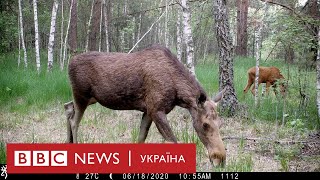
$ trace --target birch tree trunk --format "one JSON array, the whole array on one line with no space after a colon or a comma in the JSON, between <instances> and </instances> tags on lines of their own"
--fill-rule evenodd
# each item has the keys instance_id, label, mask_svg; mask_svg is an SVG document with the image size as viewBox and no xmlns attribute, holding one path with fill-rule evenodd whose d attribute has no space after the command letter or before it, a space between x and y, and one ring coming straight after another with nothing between
<instances>
[{"instance_id":1,"label":"birch tree trunk","mask_svg":"<svg viewBox=\"0 0 320 180\"><path fill-rule=\"evenodd\" d=\"M33 0L33 4L34 16L35 34L35 46L36 60L36 64L38 75L40 72L40 60L39 45L39 41L38 24L37 7L37 0Z\"/></svg>"},{"instance_id":2,"label":"birch tree trunk","mask_svg":"<svg viewBox=\"0 0 320 180\"><path fill-rule=\"evenodd\" d=\"M195 72L194 63L194 45L192 35L191 27L190 25L191 19L190 9L186 1L187 0L182 0L181 2L183 13L183 26L184 38L186 46L187 65L188 68L191 73L195 76L196 76Z\"/></svg>"},{"instance_id":3,"label":"birch tree trunk","mask_svg":"<svg viewBox=\"0 0 320 180\"><path fill-rule=\"evenodd\" d=\"M176 20L177 28L177 46L176 44L177 48L177 57L180 62L183 62L181 61L182 49L182 40L181 35L182 37L181 28L181 17L180 12L181 14L181 9L179 5L177 8L177 22Z\"/></svg>"},{"instance_id":4,"label":"birch tree trunk","mask_svg":"<svg viewBox=\"0 0 320 180\"><path fill-rule=\"evenodd\" d=\"M133 26L133 29L131 33L131 40L132 40L130 44L129 42L129 48L131 46L132 47L135 43L135 39L136 25L136 18L134 15L132 18L132 22L131 22Z\"/></svg>"},{"instance_id":5,"label":"birch tree trunk","mask_svg":"<svg viewBox=\"0 0 320 180\"><path fill-rule=\"evenodd\" d=\"M125 43L125 34L124 30L121 30L120 37L120 41L121 39L120 44L120 51L123 51L124 52L126 48Z\"/></svg>"},{"instance_id":6,"label":"birch tree trunk","mask_svg":"<svg viewBox=\"0 0 320 180\"><path fill-rule=\"evenodd\" d=\"M255 37L256 52L255 57L256 55L256 64L255 81L254 86L255 88L254 93L255 91L254 95L255 99L255 106L258 106L258 100L259 102L258 97L259 96L258 89L259 75L259 71L260 55L260 37L262 28L262 24L261 23L257 25L259 26L257 28L256 26Z\"/></svg>"},{"instance_id":7,"label":"birch tree trunk","mask_svg":"<svg viewBox=\"0 0 320 180\"><path fill-rule=\"evenodd\" d=\"M89 37L91 30L91 24L93 13L93 9L95 2L95 0L92 0L91 11L90 10L90 15L88 23L88 26L86 42L85 51L88 52Z\"/></svg>"},{"instance_id":8,"label":"birch tree trunk","mask_svg":"<svg viewBox=\"0 0 320 180\"><path fill-rule=\"evenodd\" d=\"M48 49L48 65L47 70L50 71L52 70L53 66L53 49L54 45L55 31L56 18L58 7L58 0L54 0L53 8L52 8L51 25L49 38Z\"/></svg>"},{"instance_id":9,"label":"birch tree trunk","mask_svg":"<svg viewBox=\"0 0 320 180\"><path fill-rule=\"evenodd\" d=\"M109 34L108 27L109 29L108 22L107 11L107 7L106 0L103 0L103 13L104 17L105 33L106 48L106 52L107 52L111 51L109 49L109 36L108 32Z\"/></svg>"},{"instance_id":10,"label":"birch tree trunk","mask_svg":"<svg viewBox=\"0 0 320 180\"><path fill-rule=\"evenodd\" d=\"M100 7L100 17L99 32L99 39L100 37L99 42L98 51L101 52L101 48L102 38L102 23L103 19L102 21L103 15L103 2Z\"/></svg>"},{"instance_id":11,"label":"birch tree trunk","mask_svg":"<svg viewBox=\"0 0 320 180\"><path fill-rule=\"evenodd\" d=\"M69 13L69 18L67 26L66 33L64 41L63 55L61 67L60 67L62 71L64 69L65 59L66 61L67 49L67 43L69 31L70 27L71 15L73 3L73 0L71 0L71 3Z\"/></svg>"},{"instance_id":12,"label":"birch tree trunk","mask_svg":"<svg viewBox=\"0 0 320 180\"><path fill-rule=\"evenodd\" d=\"M258 84L259 80L259 68L260 60L261 56L260 55L261 41L261 35L264 22L264 19L267 13L268 7L267 2L264 2L264 12L261 18L260 22L258 22L257 26L258 26L255 33L255 37L256 53L256 66L255 85L254 83L255 91L255 106L258 106L259 102Z\"/></svg>"},{"instance_id":13,"label":"birch tree trunk","mask_svg":"<svg viewBox=\"0 0 320 180\"><path fill-rule=\"evenodd\" d=\"M317 69L316 67L317 71L317 83L316 87L317 91L317 101L318 115L319 119L320 117L320 48L318 48L317 53ZM320 47L320 25L318 28L318 47Z\"/></svg>"},{"instance_id":14,"label":"birch tree trunk","mask_svg":"<svg viewBox=\"0 0 320 180\"><path fill-rule=\"evenodd\" d=\"M62 0L61 3L61 23L60 32L61 30L60 34L61 32L60 39L60 54L59 58L60 68L62 71L63 67L63 46L64 42L63 44L64 24L64 0Z\"/></svg>"},{"instance_id":15,"label":"birch tree trunk","mask_svg":"<svg viewBox=\"0 0 320 180\"><path fill-rule=\"evenodd\" d=\"M225 0L214 0L213 6L214 16L214 24L219 51L219 87L220 91L225 89L224 97L219 104L222 112L226 113L226 115L233 116L235 113L238 105L238 101L235 92L233 80L234 76L233 71L233 48L228 19L227 8Z\"/></svg>"},{"instance_id":16,"label":"birch tree trunk","mask_svg":"<svg viewBox=\"0 0 320 180\"><path fill-rule=\"evenodd\" d=\"M24 33L23 18L22 11L21 0L18 0L19 9L19 13L20 27L20 35L19 35L21 38L21 42L24 53L24 63L26 69L28 65L27 58L27 53L25 44L24 39Z\"/></svg>"},{"instance_id":17,"label":"birch tree trunk","mask_svg":"<svg viewBox=\"0 0 320 180\"><path fill-rule=\"evenodd\" d=\"M165 26L164 33L165 41L165 45L168 49L169 48L168 35L168 19L169 21L168 16L168 0L165 0L165 6L166 4L165 11Z\"/></svg>"},{"instance_id":18,"label":"birch tree trunk","mask_svg":"<svg viewBox=\"0 0 320 180\"><path fill-rule=\"evenodd\" d=\"M18 47L18 69L20 67L21 57L21 40L20 25L20 15L18 18L18 44L19 42Z\"/></svg>"},{"instance_id":19,"label":"birch tree trunk","mask_svg":"<svg viewBox=\"0 0 320 180\"><path fill-rule=\"evenodd\" d=\"M137 32L136 42L137 41L140 39L141 33L142 19L142 14L140 11L139 16L139 22ZM142 9L142 1L140 4L140 9ZM137 46L138 47L139 47L138 43Z\"/></svg>"}]
</instances>

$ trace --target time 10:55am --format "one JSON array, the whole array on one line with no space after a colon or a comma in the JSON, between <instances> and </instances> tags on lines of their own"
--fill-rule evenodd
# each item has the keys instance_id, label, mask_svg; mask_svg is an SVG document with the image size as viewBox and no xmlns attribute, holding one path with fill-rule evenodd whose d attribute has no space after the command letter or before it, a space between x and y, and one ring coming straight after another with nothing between
<instances>
[{"instance_id":1,"label":"time 10:55am","mask_svg":"<svg viewBox=\"0 0 320 180\"><path fill-rule=\"evenodd\" d=\"M189 180L193 179L192 180L198 179L196 180L200 179L198 180L203 179L211 179L211 173L203 173L199 172L197 173L189 174L185 173L181 173L179 174L179 178L184 180L191 179Z\"/></svg>"}]
</instances>

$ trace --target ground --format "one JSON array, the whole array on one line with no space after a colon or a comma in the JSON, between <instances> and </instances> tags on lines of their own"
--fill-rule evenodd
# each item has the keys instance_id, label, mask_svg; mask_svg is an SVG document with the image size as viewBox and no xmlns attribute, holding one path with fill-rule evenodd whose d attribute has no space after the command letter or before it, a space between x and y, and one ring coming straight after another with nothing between
<instances>
[{"instance_id":1,"label":"ground","mask_svg":"<svg viewBox=\"0 0 320 180\"><path fill-rule=\"evenodd\" d=\"M172 129L180 142L195 142L197 145L197 171L241 171L262 172L285 171L320 171L320 132L307 130L303 131L285 127L279 126L271 122L255 121L250 120L242 116L231 118L224 118L224 124L221 129L221 135L224 139L227 150L227 160L225 169L216 169L212 167L206 155L206 150L198 139L192 125L190 116L185 109L176 107L168 116ZM39 143L43 142L52 143L63 143L66 139L66 120L62 101L51 105L51 108L46 111L32 110L27 114L10 113L7 111L0 111L0 123L1 141L8 143L15 143L19 142L32 143ZM80 124L79 133L79 140L83 143L110 143L133 142L137 140L142 113L137 111L114 111L95 104L88 108ZM149 142L163 142L163 139L153 123L146 141Z\"/></svg>"}]
</instances>

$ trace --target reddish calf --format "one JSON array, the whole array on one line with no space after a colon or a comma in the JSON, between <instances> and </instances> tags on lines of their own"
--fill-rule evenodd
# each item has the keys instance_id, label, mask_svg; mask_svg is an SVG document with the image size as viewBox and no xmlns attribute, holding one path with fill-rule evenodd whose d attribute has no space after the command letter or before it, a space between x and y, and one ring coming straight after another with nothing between
<instances>
[{"instance_id":1,"label":"reddish calf","mask_svg":"<svg viewBox=\"0 0 320 180\"><path fill-rule=\"evenodd\" d=\"M278 68L274 67L275 66L269 67L264 67L260 66L259 69L259 77L258 86L262 83L266 83L266 91L268 94L269 88L271 85L274 89L275 94L277 94L276 90L277 84L276 82L280 80L284 80L285 79ZM244 93L248 93L247 92L253 84L254 84L251 90L251 91L254 96L255 92L254 91L255 87L255 83L254 85L256 73L256 67L252 67L247 71L248 75L248 81L246 86L244 89ZM284 96L286 89L285 83L280 81L280 91Z\"/></svg>"}]
</instances>

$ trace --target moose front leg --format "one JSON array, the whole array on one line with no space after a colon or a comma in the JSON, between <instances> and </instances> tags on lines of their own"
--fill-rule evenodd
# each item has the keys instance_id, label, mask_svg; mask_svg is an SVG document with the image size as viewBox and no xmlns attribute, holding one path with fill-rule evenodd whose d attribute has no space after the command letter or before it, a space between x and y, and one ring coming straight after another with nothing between
<instances>
[{"instance_id":1,"label":"moose front leg","mask_svg":"<svg viewBox=\"0 0 320 180\"><path fill-rule=\"evenodd\" d=\"M151 116L150 116L155 123L157 128L165 140L166 141L170 142L177 143L177 140L172 131L170 127L166 117L166 113L161 111L157 111L159 112L152 113Z\"/></svg>"}]
</instances>

